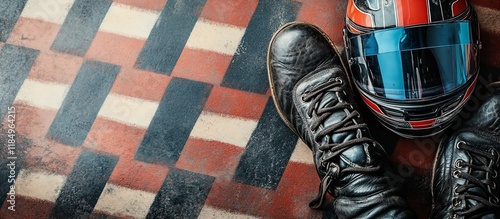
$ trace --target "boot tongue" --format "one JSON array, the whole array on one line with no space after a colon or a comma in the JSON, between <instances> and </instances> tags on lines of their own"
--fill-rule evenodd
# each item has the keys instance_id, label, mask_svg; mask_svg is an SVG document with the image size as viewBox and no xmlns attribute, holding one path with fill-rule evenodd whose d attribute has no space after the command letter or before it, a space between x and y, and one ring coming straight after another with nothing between
<instances>
[{"instance_id":1,"label":"boot tongue","mask_svg":"<svg viewBox=\"0 0 500 219\"><path fill-rule=\"evenodd\" d=\"M340 155L341 159L339 161L339 166L343 169L349 166L366 166L367 161L367 157L366 153L362 144L358 144L360 145L355 145L344 151ZM351 131L338 132L334 132L327 135L323 137L322 142L324 144L329 144L333 143L338 144L354 139L361 137L361 132L357 130L349 130ZM339 123L348 115L347 112L352 113L344 109L340 109L333 112L333 114L323 121L323 124L319 128L319 130L323 129L328 126ZM318 105L318 109L322 109L328 107L332 107L338 103L338 95L334 92L326 92ZM345 125L351 125L354 123L351 121L347 121ZM343 101L348 100L344 98Z\"/></svg>"},{"instance_id":2,"label":"boot tongue","mask_svg":"<svg viewBox=\"0 0 500 219\"><path fill-rule=\"evenodd\" d=\"M296 89L299 94L306 93L306 90L317 87L342 74L343 73L340 67L332 67L315 72L310 74L303 79L303 83L298 83ZM363 145L360 144L351 146L340 154L339 164L342 169L349 166L370 166L368 157L374 157L377 155L368 155ZM357 130L350 130L352 131L337 132L335 131L324 136L321 140L322 145L335 143L338 144L357 138L362 137L361 131ZM334 106L339 102L339 96L342 101L349 101L350 99L341 92L326 91L322 95L321 99L315 108L319 110ZM331 125L340 123L353 110L339 109L333 111L331 115L323 121L317 131L319 131ZM351 125L353 121L348 121L345 125ZM344 84L344 89L349 89L349 86ZM346 93L351 93L350 91L346 90ZM333 152L325 152L327 154Z\"/></svg>"}]
</instances>

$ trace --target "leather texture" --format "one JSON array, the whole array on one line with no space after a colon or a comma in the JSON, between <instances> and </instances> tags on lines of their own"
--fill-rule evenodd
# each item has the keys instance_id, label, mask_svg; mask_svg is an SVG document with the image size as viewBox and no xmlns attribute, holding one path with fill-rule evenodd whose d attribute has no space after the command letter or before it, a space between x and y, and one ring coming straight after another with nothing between
<instances>
[{"instance_id":1,"label":"leather texture","mask_svg":"<svg viewBox=\"0 0 500 219\"><path fill-rule=\"evenodd\" d=\"M492 96L487 100L483 104L472 118L450 137L443 140L440 144L434 167L433 184L432 189L434 206L431 214L431 218L500 218L500 207L499 203L500 193L500 176L497 175L500 170L500 93L494 92Z\"/></svg>"},{"instance_id":2,"label":"leather texture","mask_svg":"<svg viewBox=\"0 0 500 219\"><path fill-rule=\"evenodd\" d=\"M331 51L331 46L322 34L318 33L314 27L306 25L288 23L284 26L273 38L268 51L268 71L273 73L269 75L270 84L273 93L273 97L278 104L276 105L280 113L284 113L282 117L287 125L295 132L298 132L293 124L299 123L302 121L295 121L296 110L292 102L292 95L293 88L301 78L307 74L326 67L330 64L340 62L339 57L335 56Z\"/></svg>"},{"instance_id":3,"label":"leather texture","mask_svg":"<svg viewBox=\"0 0 500 219\"><path fill-rule=\"evenodd\" d=\"M313 202L314 206L320 206L323 198L322 191L331 193L335 198L333 206L338 218L414 218L414 214L410 211L404 198L399 195L398 187L392 184L388 174L391 170L388 163L388 157L382 146L373 140L355 105L347 76L339 55L324 32L310 24L294 22L285 25L276 33L271 42L268 53L268 71L272 95L279 113L285 122L312 150L313 156L317 171L322 181L320 187L319 204Z\"/></svg>"}]
</instances>

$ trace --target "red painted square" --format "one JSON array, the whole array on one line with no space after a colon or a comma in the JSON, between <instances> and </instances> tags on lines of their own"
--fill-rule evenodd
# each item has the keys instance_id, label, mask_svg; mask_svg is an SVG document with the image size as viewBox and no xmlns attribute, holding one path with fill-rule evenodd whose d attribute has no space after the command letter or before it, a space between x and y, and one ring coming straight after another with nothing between
<instances>
[{"instance_id":1,"label":"red painted square","mask_svg":"<svg viewBox=\"0 0 500 219\"><path fill-rule=\"evenodd\" d=\"M71 172L74 164L80 155L81 151L81 147L72 147L64 145L52 140L33 140L31 147L27 151L27 155L25 161L26 166L33 171L41 170L39 171L46 171L56 173L56 174L67 175Z\"/></svg>"},{"instance_id":2,"label":"red painted square","mask_svg":"<svg viewBox=\"0 0 500 219\"><path fill-rule=\"evenodd\" d=\"M217 179L214 182L205 202L205 204L216 208L227 209L245 214L248 214L263 217L269 217L264 213L270 211L271 207L269 203L271 203L275 196L275 192L274 191L248 185Z\"/></svg>"},{"instance_id":3,"label":"red painted square","mask_svg":"<svg viewBox=\"0 0 500 219\"><path fill-rule=\"evenodd\" d=\"M123 66L133 67L146 41L141 39L136 39L123 36L116 34L99 31L96 35L90 47L85 56L87 58L98 60L115 64Z\"/></svg>"},{"instance_id":4,"label":"red painted square","mask_svg":"<svg viewBox=\"0 0 500 219\"><path fill-rule=\"evenodd\" d=\"M168 173L168 168L164 166L160 165L146 163L134 160L133 161L133 157L121 156L111 175L108 182L111 183L129 188L137 190L141 190L154 193L157 193L161 187Z\"/></svg>"},{"instance_id":5,"label":"red painted square","mask_svg":"<svg viewBox=\"0 0 500 219\"><path fill-rule=\"evenodd\" d=\"M28 77L34 79L58 83L71 84L76 76L83 62L83 58L66 54L49 51L44 52L40 52L32 67Z\"/></svg>"},{"instance_id":6,"label":"red painted square","mask_svg":"<svg viewBox=\"0 0 500 219\"><path fill-rule=\"evenodd\" d=\"M431 168L433 164L437 146L437 143L433 140L429 138L416 139L412 139L400 138L397 144L391 157L392 161L400 164L407 165L417 168L417 170L427 170Z\"/></svg>"},{"instance_id":7,"label":"red painted square","mask_svg":"<svg viewBox=\"0 0 500 219\"><path fill-rule=\"evenodd\" d=\"M122 67L111 89L111 92L123 95L128 96L155 101L159 101L162 99L165 90L170 80L169 76L154 73L146 71L138 70L131 68L126 68Z\"/></svg>"},{"instance_id":8,"label":"red painted square","mask_svg":"<svg viewBox=\"0 0 500 219\"><path fill-rule=\"evenodd\" d=\"M347 1L335 0L330 1L316 0L310 1L302 1L302 5L298 14L296 20L310 23L315 25L322 29L330 37L334 44L338 47L343 47L342 29L343 29L347 5Z\"/></svg>"},{"instance_id":9,"label":"red painted square","mask_svg":"<svg viewBox=\"0 0 500 219\"><path fill-rule=\"evenodd\" d=\"M184 48L171 74L173 76L194 80L204 82L211 84L221 84L223 78L231 61L232 57L231 56L219 54L214 52Z\"/></svg>"},{"instance_id":10,"label":"red painted square","mask_svg":"<svg viewBox=\"0 0 500 219\"><path fill-rule=\"evenodd\" d=\"M268 88L265 95L268 97L271 97L272 95L271 89L269 88Z\"/></svg>"},{"instance_id":11,"label":"red painted square","mask_svg":"<svg viewBox=\"0 0 500 219\"><path fill-rule=\"evenodd\" d=\"M8 202L4 202L0 210L0 218L18 219L35 218L49 218L51 212L54 206L54 203L48 201L33 199L27 197L16 195L15 198L15 211L7 210L10 205Z\"/></svg>"},{"instance_id":12,"label":"red painted square","mask_svg":"<svg viewBox=\"0 0 500 219\"><path fill-rule=\"evenodd\" d=\"M35 19L20 17L17 22L7 41L7 43L19 45L27 47L44 51L48 51L56 37L60 29L60 25Z\"/></svg>"},{"instance_id":13,"label":"red painted square","mask_svg":"<svg viewBox=\"0 0 500 219\"><path fill-rule=\"evenodd\" d=\"M219 86L214 86L205 106L205 110L208 111L223 114L233 115L234 116L258 120L262 114L263 111L269 97L266 95L257 94L234 89L221 87Z\"/></svg>"},{"instance_id":14,"label":"red painted square","mask_svg":"<svg viewBox=\"0 0 500 219\"><path fill-rule=\"evenodd\" d=\"M94 122L82 146L89 149L121 156L132 157L134 156L138 147L141 142L146 131L145 129L135 127L108 120L104 118L97 117Z\"/></svg>"},{"instance_id":15,"label":"red painted square","mask_svg":"<svg viewBox=\"0 0 500 219\"><path fill-rule=\"evenodd\" d=\"M38 139L43 139L47 134L51 124L57 112L56 110L43 109L31 106L21 103L15 103L14 105L16 112L16 116L15 121L16 129L15 129L18 134L23 135L29 138Z\"/></svg>"},{"instance_id":16,"label":"red painted square","mask_svg":"<svg viewBox=\"0 0 500 219\"><path fill-rule=\"evenodd\" d=\"M276 195L271 205L272 207L268 213L273 218L322 218L322 212L320 211L314 210L309 207L309 202L313 200L317 194L320 181L316 171L314 165L294 162L289 162L276 191Z\"/></svg>"},{"instance_id":17,"label":"red painted square","mask_svg":"<svg viewBox=\"0 0 500 219\"><path fill-rule=\"evenodd\" d=\"M232 178L244 149L232 145L214 141L206 141L206 140L190 138L186 143L182 152L176 164L177 168L188 170L188 171L200 173L217 177L229 180Z\"/></svg>"},{"instance_id":18,"label":"red painted square","mask_svg":"<svg viewBox=\"0 0 500 219\"><path fill-rule=\"evenodd\" d=\"M200 17L213 21L218 22L235 25L237 26L246 27L248 24L257 6L258 2L257 0L235 0L231 1L223 0L207 0Z\"/></svg>"},{"instance_id":19,"label":"red painted square","mask_svg":"<svg viewBox=\"0 0 500 219\"><path fill-rule=\"evenodd\" d=\"M130 5L130 6L142 8L148 10L161 11L166 3L168 1L166 0L143 0L139 1L135 0L113 0L113 2Z\"/></svg>"}]
</instances>

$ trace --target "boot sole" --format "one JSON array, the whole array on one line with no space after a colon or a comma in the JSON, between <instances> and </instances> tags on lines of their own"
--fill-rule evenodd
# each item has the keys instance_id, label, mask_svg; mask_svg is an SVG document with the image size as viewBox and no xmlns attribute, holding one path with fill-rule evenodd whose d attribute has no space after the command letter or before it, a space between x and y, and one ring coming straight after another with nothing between
<instances>
[{"instance_id":1,"label":"boot sole","mask_svg":"<svg viewBox=\"0 0 500 219\"><path fill-rule=\"evenodd\" d=\"M339 51L328 35L317 26L309 23L303 22L296 21L290 22L285 24L276 31L273 35L270 41L268 48L266 61L268 76L268 81L270 86L271 94L273 101L278 113L287 126L298 136L300 136L295 128L288 119L287 119L278 103L274 89L272 76L271 76L270 55L271 48L272 44L279 33L284 29L290 26L294 25L301 24L309 26L313 28L323 35L333 49L338 58L343 69L345 73L351 89L352 91L352 85L349 73L343 61Z\"/></svg>"}]
</instances>

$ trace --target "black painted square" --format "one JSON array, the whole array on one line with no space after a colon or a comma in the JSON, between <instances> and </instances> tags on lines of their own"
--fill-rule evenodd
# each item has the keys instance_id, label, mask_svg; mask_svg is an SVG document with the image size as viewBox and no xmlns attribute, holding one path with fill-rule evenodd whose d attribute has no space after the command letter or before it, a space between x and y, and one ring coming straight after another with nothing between
<instances>
[{"instance_id":1,"label":"black painted square","mask_svg":"<svg viewBox=\"0 0 500 219\"><path fill-rule=\"evenodd\" d=\"M156 196L154 201L146 218L197 218L202 208L215 179L214 177L173 168L170 171L160 190Z\"/></svg>"},{"instance_id":2,"label":"black painted square","mask_svg":"<svg viewBox=\"0 0 500 219\"><path fill-rule=\"evenodd\" d=\"M271 99L270 99L267 104L257 126L250 139L242 156L233 180L238 182L269 189L276 189L297 142L298 138L284 123L279 116Z\"/></svg>"},{"instance_id":3,"label":"black painted square","mask_svg":"<svg viewBox=\"0 0 500 219\"><path fill-rule=\"evenodd\" d=\"M24 81L27 77L34 62L39 53L38 50L7 44L5 44L0 51L0 121L3 121L8 111L8 107L12 105L15 98Z\"/></svg>"},{"instance_id":4,"label":"black painted square","mask_svg":"<svg viewBox=\"0 0 500 219\"><path fill-rule=\"evenodd\" d=\"M66 182L61 190L60 194L55 203L55 207L52 211L52 218L83 218L88 217L93 210L111 174L118 161L117 157L103 155L84 150L74 165L72 171L69 175Z\"/></svg>"},{"instance_id":5,"label":"black painted square","mask_svg":"<svg viewBox=\"0 0 500 219\"><path fill-rule=\"evenodd\" d=\"M268 88L266 64L266 57L268 45L274 33L281 26L286 23L294 20L300 8L301 4L297 2L288 0L260 0L255 12L251 19L236 53L233 57L229 67L222 82L222 86L258 93L265 94Z\"/></svg>"},{"instance_id":6,"label":"black painted square","mask_svg":"<svg viewBox=\"0 0 500 219\"><path fill-rule=\"evenodd\" d=\"M101 107L111 88L121 67L114 65L96 61L85 61L82 65L63 103L51 125L48 133L48 137L56 140L64 144L72 146L78 146L83 143Z\"/></svg>"},{"instance_id":7,"label":"black painted square","mask_svg":"<svg viewBox=\"0 0 500 219\"><path fill-rule=\"evenodd\" d=\"M178 0L169 0L163 10L157 22L151 32L149 37L136 62L136 67L140 69L152 71L158 73L169 75L173 69L177 61L204 6L207 0L192 0L188 1Z\"/></svg>"},{"instance_id":8,"label":"black painted square","mask_svg":"<svg viewBox=\"0 0 500 219\"><path fill-rule=\"evenodd\" d=\"M75 0L56 38L51 47L52 50L71 54L81 56L85 55L91 44L113 0L101 0L97 1L93 0Z\"/></svg>"},{"instance_id":9,"label":"black painted square","mask_svg":"<svg viewBox=\"0 0 500 219\"><path fill-rule=\"evenodd\" d=\"M135 156L135 159L146 162L173 165L177 161L193 127L197 120L204 106L213 86L205 83L178 78L173 78L169 84L147 131Z\"/></svg>"}]
</instances>

